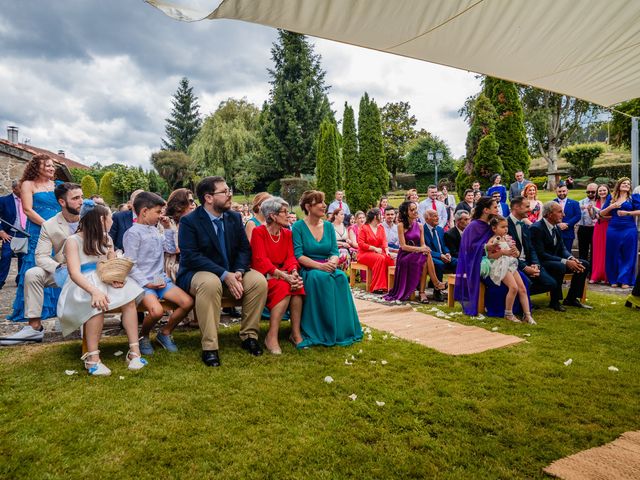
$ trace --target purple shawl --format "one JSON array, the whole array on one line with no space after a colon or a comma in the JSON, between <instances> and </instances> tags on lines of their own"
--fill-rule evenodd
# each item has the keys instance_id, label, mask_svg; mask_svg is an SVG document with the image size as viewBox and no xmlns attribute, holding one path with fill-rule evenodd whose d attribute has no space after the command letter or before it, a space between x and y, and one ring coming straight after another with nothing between
<instances>
[{"instance_id":1,"label":"purple shawl","mask_svg":"<svg viewBox=\"0 0 640 480\"><path fill-rule=\"evenodd\" d=\"M454 295L454 300L461 302L464 314L474 316L478 314L478 298L480 281L480 266L482 258L484 254L484 246L492 235L491 227L485 222L481 220L473 220L464 231L462 235L457 265Z\"/></svg>"}]
</instances>

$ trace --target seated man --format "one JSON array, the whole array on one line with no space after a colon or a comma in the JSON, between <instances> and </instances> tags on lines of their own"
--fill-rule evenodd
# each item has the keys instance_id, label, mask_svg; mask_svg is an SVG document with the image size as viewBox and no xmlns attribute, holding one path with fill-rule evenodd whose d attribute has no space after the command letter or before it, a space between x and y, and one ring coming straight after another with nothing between
<instances>
[{"instance_id":1,"label":"seated man","mask_svg":"<svg viewBox=\"0 0 640 480\"><path fill-rule=\"evenodd\" d=\"M390 252L398 253L399 247L398 228L395 222L396 212L394 207L389 206L385 208L384 215L384 221L381 223L385 230L387 240L387 244Z\"/></svg>"},{"instance_id":2,"label":"seated man","mask_svg":"<svg viewBox=\"0 0 640 480\"><path fill-rule=\"evenodd\" d=\"M469 212L465 210L458 210L454 215L454 228L449 229L444 235L444 241L446 246L449 250L450 255L456 258L459 256L459 252L462 234L468 225L471 218Z\"/></svg>"},{"instance_id":3,"label":"seated man","mask_svg":"<svg viewBox=\"0 0 640 480\"><path fill-rule=\"evenodd\" d=\"M14 345L24 341L31 341L42 342L44 335L43 328L41 322L42 307L44 303L44 288L59 286L66 278L66 260L64 256L63 247L68 237L75 233L78 225L80 210L83 200L81 185L73 183L63 183L56 186L54 192L57 200L61 207L61 211L42 224L35 252L35 259L36 265L25 272L24 289L24 314L29 323L23 329L1 341L0 345Z\"/></svg>"},{"instance_id":4,"label":"seated man","mask_svg":"<svg viewBox=\"0 0 640 480\"><path fill-rule=\"evenodd\" d=\"M425 243L430 249L433 262L438 280L442 281L444 273L455 273L457 265L457 258L451 256L449 250L444 241L444 231L442 227L438 225L439 221L439 213L433 210L427 209L424 215L425 222L424 229L424 235ZM434 299L437 301L442 301L442 291L434 289Z\"/></svg>"},{"instance_id":5,"label":"seated man","mask_svg":"<svg viewBox=\"0 0 640 480\"><path fill-rule=\"evenodd\" d=\"M558 226L562 221L564 215L561 205L553 200L543 205L542 214L543 218L530 227L532 245L540 261L541 266L554 278L556 285L550 292L551 299L550 307L557 311L567 311L560 303L562 299L562 286L565 273L573 273L571 285L563 304L567 306L572 306L589 309L594 308L583 304L577 299L581 297L590 266L587 261L573 257L567 249L563 241L562 234Z\"/></svg>"},{"instance_id":6,"label":"seated man","mask_svg":"<svg viewBox=\"0 0 640 480\"><path fill-rule=\"evenodd\" d=\"M201 205L192 212L180 219L179 241L181 257L176 282L179 287L195 296L195 309L202 336L202 361L209 367L220 367L218 348L218 329L220 318L222 295L229 295L238 300L242 299L242 315L240 333L242 347L256 357L263 353L258 341L259 321L267 299L267 281L263 275L249 268L251 257L250 246L242 224L242 218L239 213L230 211L232 192L223 177L213 176L202 179L195 190Z\"/></svg>"}]
</instances>

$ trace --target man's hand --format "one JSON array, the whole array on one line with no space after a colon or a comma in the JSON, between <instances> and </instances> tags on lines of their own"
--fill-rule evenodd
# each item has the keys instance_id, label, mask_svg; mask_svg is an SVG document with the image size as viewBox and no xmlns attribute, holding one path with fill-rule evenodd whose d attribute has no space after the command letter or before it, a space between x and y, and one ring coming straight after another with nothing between
<instances>
[{"instance_id":1,"label":"man's hand","mask_svg":"<svg viewBox=\"0 0 640 480\"><path fill-rule=\"evenodd\" d=\"M238 274L241 272L234 272L236 273L229 272L225 277L224 282L229 290L233 297L237 300L241 299L243 294L243 287L241 273L240 275L240 279L238 279Z\"/></svg>"},{"instance_id":2,"label":"man's hand","mask_svg":"<svg viewBox=\"0 0 640 480\"><path fill-rule=\"evenodd\" d=\"M568 267L571 271L578 272L583 272L585 269L581 262L580 262L576 259L568 259L566 263L567 269Z\"/></svg>"},{"instance_id":3,"label":"man's hand","mask_svg":"<svg viewBox=\"0 0 640 480\"><path fill-rule=\"evenodd\" d=\"M540 275L540 271L536 268L537 267L533 265L531 266L526 266L523 270L523 271L527 276L532 277L536 277Z\"/></svg>"},{"instance_id":4,"label":"man's hand","mask_svg":"<svg viewBox=\"0 0 640 480\"><path fill-rule=\"evenodd\" d=\"M569 228L569 227L567 223L562 222L557 225L560 229L560 230L564 230L563 231Z\"/></svg>"},{"instance_id":5,"label":"man's hand","mask_svg":"<svg viewBox=\"0 0 640 480\"><path fill-rule=\"evenodd\" d=\"M441 260L445 263L450 263L451 261L451 255L449 254L441 254Z\"/></svg>"},{"instance_id":6,"label":"man's hand","mask_svg":"<svg viewBox=\"0 0 640 480\"><path fill-rule=\"evenodd\" d=\"M11 236L4 231L0 231L0 239L4 240L2 241L10 242L12 238Z\"/></svg>"}]
</instances>

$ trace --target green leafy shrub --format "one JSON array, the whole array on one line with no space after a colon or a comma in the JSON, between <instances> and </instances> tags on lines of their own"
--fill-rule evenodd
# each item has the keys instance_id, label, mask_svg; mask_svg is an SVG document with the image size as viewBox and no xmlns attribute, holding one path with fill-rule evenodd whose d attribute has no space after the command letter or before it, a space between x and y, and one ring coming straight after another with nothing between
<instances>
[{"instance_id":1,"label":"green leafy shrub","mask_svg":"<svg viewBox=\"0 0 640 480\"><path fill-rule=\"evenodd\" d=\"M417 184L416 182L416 178L414 174L402 173L398 173L396 176L396 180L398 189L402 190L406 190L416 188Z\"/></svg>"},{"instance_id":2,"label":"green leafy shrub","mask_svg":"<svg viewBox=\"0 0 640 480\"><path fill-rule=\"evenodd\" d=\"M84 198L89 198L93 195L98 194L98 185L96 181L93 177L89 175L85 175L81 181L81 186Z\"/></svg>"},{"instance_id":3,"label":"green leafy shrub","mask_svg":"<svg viewBox=\"0 0 640 480\"><path fill-rule=\"evenodd\" d=\"M597 185L605 184L609 186L612 189L616 182L616 179L607 177L597 177L594 179L594 183L599 184Z\"/></svg>"},{"instance_id":4,"label":"green leafy shrub","mask_svg":"<svg viewBox=\"0 0 640 480\"><path fill-rule=\"evenodd\" d=\"M104 174L100 182L99 191L104 200L107 205L114 205L116 202L116 196L115 191L113 187L113 181L115 174L112 170Z\"/></svg>"},{"instance_id":5,"label":"green leafy shrub","mask_svg":"<svg viewBox=\"0 0 640 480\"><path fill-rule=\"evenodd\" d=\"M533 177L529 178L530 181L535 184L538 189L538 190L542 189L544 184L547 182L548 178L545 176L535 176L537 177Z\"/></svg>"},{"instance_id":6,"label":"green leafy shrub","mask_svg":"<svg viewBox=\"0 0 640 480\"><path fill-rule=\"evenodd\" d=\"M292 177L288 178L283 178L279 180L281 186L280 193L282 197L292 206L297 205L301 196L304 191L311 189L310 183L307 179L296 177ZM325 200L331 201L331 197Z\"/></svg>"},{"instance_id":7,"label":"green leafy shrub","mask_svg":"<svg viewBox=\"0 0 640 480\"><path fill-rule=\"evenodd\" d=\"M273 195L279 196L281 193L281 181L280 179L276 179L270 183L269 184L266 189L267 192Z\"/></svg>"},{"instance_id":8,"label":"green leafy shrub","mask_svg":"<svg viewBox=\"0 0 640 480\"><path fill-rule=\"evenodd\" d=\"M566 159L573 167L572 172L577 176L587 176L593 166L596 159L606 151L605 146L600 143L590 143L586 144L576 144L562 149L560 155Z\"/></svg>"}]
</instances>

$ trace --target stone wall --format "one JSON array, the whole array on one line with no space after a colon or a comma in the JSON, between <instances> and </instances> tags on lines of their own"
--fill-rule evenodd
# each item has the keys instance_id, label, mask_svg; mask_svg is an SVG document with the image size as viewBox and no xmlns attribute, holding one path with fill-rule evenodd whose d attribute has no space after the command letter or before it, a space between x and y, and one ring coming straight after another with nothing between
<instances>
[{"instance_id":1,"label":"stone wall","mask_svg":"<svg viewBox=\"0 0 640 480\"><path fill-rule=\"evenodd\" d=\"M8 195L12 190L11 185L13 180L19 180L22 176L23 171L26 165L27 160L8 155L1 151L0 152L0 195Z\"/></svg>"}]
</instances>

